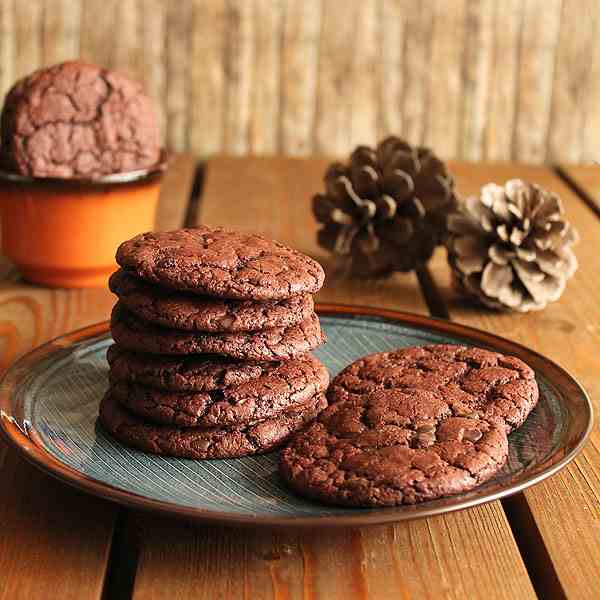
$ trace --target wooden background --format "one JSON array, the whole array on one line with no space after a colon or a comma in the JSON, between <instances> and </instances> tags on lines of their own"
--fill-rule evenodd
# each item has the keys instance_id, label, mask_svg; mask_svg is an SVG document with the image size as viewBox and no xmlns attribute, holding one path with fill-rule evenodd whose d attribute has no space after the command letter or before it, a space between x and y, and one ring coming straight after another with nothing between
<instances>
[{"instance_id":1,"label":"wooden background","mask_svg":"<svg viewBox=\"0 0 600 600\"><path fill-rule=\"evenodd\" d=\"M108 67L119 67L145 82L148 92L158 101L166 144L175 150L189 150L202 157L219 151L234 154L346 154L356 143L370 143L390 132L401 134L414 143L431 144L443 158L514 160L537 163L555 161L581 162L600 159L600 2L594 0L162 0L0 0L0 93L4 93L15 79L40 66L80 55Z\"/></svg>"}]
</instances>

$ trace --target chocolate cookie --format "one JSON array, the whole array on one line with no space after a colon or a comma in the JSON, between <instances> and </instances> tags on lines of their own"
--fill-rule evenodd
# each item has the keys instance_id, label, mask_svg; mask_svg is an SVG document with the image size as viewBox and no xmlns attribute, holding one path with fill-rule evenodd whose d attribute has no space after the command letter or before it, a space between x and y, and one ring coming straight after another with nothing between
<instances>
[{"instance_id":1,"label":"chocolate cookie","mask_svg":"<svg viewBox=\"0 0 600 600\"><path fill-rule=\"evenodd\" d=\"M110 365L110 376L113 381L125 381L166 390L208 392L238 385L257 379L269 368L274 368L280 362L257 362L245 361L214 355L168 356L136 353L129 351L114 343L108 348L107 359Z\"/></svg>"},{"instance_id":2,"label":"chocolate cookie","mask_svg":"<svg viewBox=\"0 0 600 600\"><path fill-rule=\"evenodd\" d=\"M144 320L168 327L182 330L220 332L253 331L295 325L309 318L314 311L314 303L312 297L308 294L296 296L282 300L262 301L221 299L182 293L176 293L145 282L128 274L122 269L113 274L108 282L111 290L129 310Z\"/></svg>"},{"instance_id":3,"label":"chocolate cookie","mask_svg":"<svg viewBox=\"0 0 600 600\"><path fill-rule=\"evenodd\" d=\"M302 253L260 236L202 226L195 229L184 229L167 232L143 233L121 244L117 252L117 263L136 276L164 287L203 295L244 300L272 300L289 298L296 295L318 292L324 282L323 268L315 261Z\"/></svg>"},{"instance_id":4,"label":"chocolate cookie","mask_svg":"<svg viewBox=\"0 0 600 600\"><path fill-rule=\"evenodd\" d=\"M335 402L370 393L379 389L398 389L409 393L413 390L426 390L448 405L453 415L475 417L506 426L507 432L520 426L525 420L538 401L539 393L533 370L519 359L479 348L449 345L431 345L369 355L351 364L334 378L328 392L329 402Z\"/></svg>"},{"instance_id":5,"label":"chocolate cookie","mask_svg":"<svg viewBox=\"0 0 600 600\"><path fill-rule=\"evenodd\" d=\"M280 456L280 472L284 480L300 494L331 504L372 507L412 504L470 490L489 479L501 468L507 458L508 442L504 428L478 419L450 416L449 406L429 391L409 393L385 389L332 404L320 414L318 420L294 436Z\"/></svg>"},{"instance_id":6,"label":"chocolate cookie","mask_svg":"<svg viewBox=\"0 0 600 600\"><path fill-rule=\"evenodd\" d=\"M118 302L113 309L111 321L111 331L115 342L129 350L159 354L218 354L245 360L276 360L293 358L309 352L324 342L325 337L321 330L317 316L313 313L310 318L297 325L270 329L256 332L216 333L195 333L168 329L143 321L128 311Z\"/></svg>"},{"instance_id":7,"label":"chocolate cookie","mask_svg":"<svg viewBox=\"0 0 600 600\"><path fill-rule=\"evenodd\" d=\"M232 458L267 452L282 444L292 433L311 420L327 405L325 397L319 393L303 405L248 427L216 428L207 429L191 428L179 428L171 426L150 424L127 412L109 391L100 402L100 422L115 438L125 444L150 453L184 458L199 459Z\"/></svg>"},{"instance_id":8,"label":"chocolate cookie","mask_svg":"<svg viewBox=\"0 0 600 600\"><path fill-rule=\"evenodd\" d=\"M37 71L16 83L6 97L1 119L2 159L7 168L23 175L39 177L88 178L151 167L159 161L160 145L157 115L150 99L144 95L141 86L120 74L79 61L71 61Z\"/></svg>"},{"instance_id":9,"label":"chocolate cookie","mask_svg":"<svg viewBox=\"0 0 600 600\"><path fill-rule=\"evenodd\" d=\"M328 372L322 363L309 355L301 358L277 363L265 363L258 377L241 384L205 392L181 392L158 389L112 378L111 394L131 412L153 422L187 427L200 426L204 427L227 426L247 424L274 417L282 412L305 403L316 394L325 392L329 381Z\"/></svg>"}]
</instances>

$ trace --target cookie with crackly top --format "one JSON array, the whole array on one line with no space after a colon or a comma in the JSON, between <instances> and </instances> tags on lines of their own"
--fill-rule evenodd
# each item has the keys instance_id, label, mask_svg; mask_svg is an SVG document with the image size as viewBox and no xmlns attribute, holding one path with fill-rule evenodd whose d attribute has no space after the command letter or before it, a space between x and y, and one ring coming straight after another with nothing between
<instances>
[{"instance_id":1,"label":"cookie with crackly top","mask_svg":"<svg viewBox=\"0 0 600 600\"><path fill-rule=\"evenodd\" d=\"M201 391L179 391L158 389L116 377L111 371L111 394L131 412L152 422L188 427L227 427L257 422L277 415L293 407L301 405L317 394L325 391L329 382L329 375L324 365L313 356L308 355L291 360L256 364L257 370L256 376L234 385L223 385L216 389ZM215 361L209 359L202 359L208 369Z\"/></svg>"},{"instance_id":2,"label":"cookie with crackly top","mask_svg":"<svg viewBox=\"0 0 600 600\"><path fill-rule=\"evenodd\" d=\"M325 341L325 336L321 329L318 317L314 313L307 319L297 325L267 329L260 331L227 333L193 332L164 328L142 320L127 309L118 301L112 311L111 322L111 330L113 338L123 348L136 352L168 355L215 354L243 360L264 361L291 359L311 351Z\"/></svg>"},{"instance_id":3,"label":"cookie with crackly top","mask_svg":"<svg viewBox=\"0 0 600 600\"><path fill-rule=\"evenodd\" d=\"M183 428L166 425L151 424L128 412L109 390L100 403L100 422L110 434L124 444L149 453L183 458L198 459L234 458L268 452L285 442L291 434L316 417L327 404L324 394L317 394L301 405L270 418L248 426L241 425L225 428Z\"/></svg>"},{"instance_id":4,"label":"cookie with crackly top","mask_svg":"<svg viewBox=\"0 0 600 600\"><path fill-rule=\"evenodd\" d=\"M165 232L150 232L139 235L121 244L116 255L117 261L127 272L147 281L170 289L208 296L241 300L282 300L298 295L316 293L324 282L324 271L319 263L298 251L258 235L249 234L204 226L193 229L183 229Z\"/></svg>"},{"instance_id":5,"label":"cookie with crackly top","mask_svg":"<svg viewBox=\"0 0 600 600\"><path fill-rule=\"evenodd\" d=\"M280 456L280 475L298 494L330 504L361 507L374 507L413 504L471 490L494 476L505 463L509 451L505 428L479 419L452 416L448 404L429 392L405 393L397 389L389 390L384 389L330 404L315 421L293 437Z\"/></svg>"},{"instance_id":6,"label":"cookie with crackly top","mask_svg":"<svg viewBox=\"0 0 600 600\"><path fill-rule=\"evenodd\" d=\"M407 393L426 391L433 397L446 403L454 416L465 416L482 419L505 426L507 433L521 426L538 401L539 391L534 372L530 367L518 358L480 348L456 345L430 345L372 354L359 359L347 367L334 378L328 392L330 402L344 400L383 389L397 389Z\"/></svg>"},{"instance_id":7,"label":"cookie with crackly top","mask_svg":"<svg viewBox=\"0 0 600 600\"><path fill-rule=\"evenodd\" d=\"M64 178L96 178L100 176L149 168L157 164L160 157L160 139L157 114L153 103L143 92L141 85L121 74L77 60L66 62L34 72L16 83L6 96L1 118L1 154L3 168L26 176Z\"/></svg>"},{"instance_id":8,"label":"cookie with crackly top","mask_svg":"<svg viewBox=\"0 0 600 600\"><path fill-rule=\"evenodd\" d=\"M146 321L171 328L192 331L226 332L251 331L296 325L310 317L314 310L314 301L308 293L280 300L258 301L225 299L171 291L145 282L120 269L110 277L109 286L111 290L130 311Z\"/></svg>"}]
</instances>

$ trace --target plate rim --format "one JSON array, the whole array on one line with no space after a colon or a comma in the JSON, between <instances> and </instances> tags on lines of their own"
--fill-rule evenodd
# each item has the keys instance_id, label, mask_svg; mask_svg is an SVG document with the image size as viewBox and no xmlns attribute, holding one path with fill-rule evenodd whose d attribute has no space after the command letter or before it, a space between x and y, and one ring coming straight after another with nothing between
<instances>
[{"instance_id":1,"label":"plate rim","mask_svg":"<svg viewBox=\"0 0 600 600\"><path fill-rule=\"evenodd\" d=\"M57 345L64 348L109 333L109 321L94 324L57 337L27 352L10 366L0 380L0 435L27 461L51 476L77 489L128 507L187 520L224 525L257 527L261 526L305 528L317 525L331 527L372 525L420 519L477 506L521 492L553 475L570 463L581 451L587 442L593 427L593 406L587 393L578 380L555 362L526 346L489 332L443 319L407 312L375 307L328 303L316 303L315 310L321 316L373 317L430 331L445 333L497 348L499 351L516 355L528 362L534 361L552 369L576 387L583 402L586 424L576 444L559 459L524 481L513 483L489 493L459 501L451 505L435 506L417 505L418 509L411 510L401 506L382 508L337 515L309 516L287 516L283 517L243 515L179 505L171 502L152 499L92 478L56 458L19 428L11 411L11 395L4 390L7 379L26 362L55 350Z\"/></svg>"}]
</instances>

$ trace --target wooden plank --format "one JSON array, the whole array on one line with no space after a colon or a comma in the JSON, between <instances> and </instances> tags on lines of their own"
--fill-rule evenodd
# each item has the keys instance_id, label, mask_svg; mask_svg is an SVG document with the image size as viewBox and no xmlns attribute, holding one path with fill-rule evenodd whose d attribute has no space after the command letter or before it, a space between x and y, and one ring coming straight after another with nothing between
<instances>
[{"instance_id":1,"label":"wooden plank","mask_svg":"<svg viewBox=\"0 0 600 600\"><path fill-rule=\"evenodd\" d=\"M477 2L468 2L467 6L464 36L465 53L463 58L462 89L456 92L461 98L459 149L455 156L465 159L473 160L482 158L484 153L484 139L487 116L489 95L497 91L490 86L490 77L493 35L493 16L494 8L500 4L491 0L481 0ZM444 109L440 107L440 112L444 113ZM499 33L504 36L504 31Z\"/></svg>"},{"instance_id":2,"label":"wooden plank","mask_svg":"<svg viewBox=\"0 0 600 600\"><path fill-rule=\"evenodd\" d=\"M321 24L321 0L308 0L301 2L286 0L284 12L284 22L283 41L281 53L281 137L280 148L283 153L293 156L306 154L312 149L314 124L316 109L316 97L320 32Z\"/></svg>"},{"instance_id":3,"label":"wooden plank","mask_svg":"<svg viewBox=\"0 0 600 600\"><path fill-rule=\"evenodd\" d=\"M190 2L169 3L166 24L166 71L167 77L166 100L167 144L171 150L184 151L188 146L190 106L188 101L189 97L190 81L188 77L191 41L191 35L190 28L192 12Z\"/></svg>"},{"instance_id":4,"label":"wooden plank","mask_svg":"<svg viewBox=\"0 0 600 600\"><path fill-rule=\"evenodd\" d=\"M43 54L43 64L50 65L68 60L77 58L79 54L79 31L81 15L81 4L72 2L68 0L55 0L51 5L45 4L43 12L42 34Z\"/></svg>"},{"instance_id":5,"label":"wooden plank","mask_svg":"<svg viewBox=\"0 0 600 600\"><path fill-rule=\"evenodd\" d=\"M15 75L14 71L15 61L15 41L12 34L15 24L15 12L13 9L13 3L0 3L0 97L3 97L13 84Z\"/></svg>"},{"instance_id":6,"label":"wooden plank","mask_svg":"<svg viewBox=\"0 0 600 600\"><path fill-rule=\"evenodd\" d=\"M351 132L350 126L351 114L353 53L358 15L358 6L356 2L346 4L343 18L340 18L339 5L335 0L323 0L323 11L319 55L317 99L317 109L315 127L315 151L319 153L341 155L347 154L352 149L350 140Z\"/></svg>"},{"instance_id":7,"label":"wooden plank","mask_svg":"<svg viewBox=\"0 0 600 600\"><path fill-rule=\"evenodd\" d=\"M517 100L518 50L520 27L520 10L523 3L519 0L505 0L501 2L494 2L492 64L489 83L490 87L486 117L487 122L485 136L483 157L489 160L509 160L513 154L513 133L515 125Z\"/></svg>"},{"instance_id":8,"label":"wooden plank","mask_svg":"<svg viewBox=\"0 0 600 600\"><path fill-rule=\"evenodd\" d=\"M600 12L596 0L563 0L560 32L556 56L556 63L553 86L551 119L549 128L548 151L550 160L560 157L564 162L576 162L582 159L586 113L589 107L585 101L590 91L592 68L592 56L596 34L596 17ZM568 23L568 17L575 9L581 17L574 23ZM569 115L569 120L564 118L565 113Z\"/></svg>"},{"instance_id":9,"label":"wooden plank","mask_svg":"<svg viewBox=\"0 0 600 600\"><path fill-rule=\"evenodd\" d=\"M17 79L31 72L39 67L42 61L42 46L41 42L42 20L42 6L37 2L28 3L16 2L14 5L14 35L15 55L14 74Z\"/></svg>"},{"instance_id":10,"label":"wooden plank","mask_svg":"<svg viewBox=\"0 0 600 600\"><path fill-rule=\"evenodd\" d=\"M428 105L427 128L425 134L425 144L434 148L439 156L444 158L455 156L457 151L461 146L461 138L459 134L461 126L461 90L472 84L469 80L463 81L463 62L465 38L466 14L467 4L466 0L461 0L450 3L436 2L433 15L430 67L428 79Z\"/></svg>"},{"instance_id":11,"label":"wooden plank","mask_svg":"<svg viewBox=\"0 0 600 600\"><path fill-rule=\"evenodd\" d=\"M242 154L247 152L249 148L249 138L251 90L254 83L252 77L252 67L254 59L254 46L253 42L254 30L261 26L252 19L252 4L243 0L230 0L227 5L227 41L224 67L228 76L226 91L226 100L224 149L228 152L234 154Z\"/></svg>"},{"instance_id":12,"label":"wooden plank","mask_svg":"<svg viewBox=\"0 0 600 600\"><path fill-rule=\"evenodd\" d=\"M475 310L452 290L444 252L438 252L431 263L431 269L446 301L453 320L496 333L524 344L546 355L572 373L589 392L597 413L600 408L600 384L597 377L598 340L600 313L596 299L600 268L595 241L600 234L600 223L585 204L549 169L514 165L473 165L456 163L452 165L459 192L464 196L476 193L484 183L492 181L501 183L510 178L519 177L555 191L562 196L569 219L579 230L583 241L575 248L581 267L568 285L562 298L542 311L528 314L511 314L482 310ZM578 460L552 478L524 493L526 504L516 507L518 519L525 520L530 511L533 525L524 536L534 536L536 527L548 553L550 564L567 596L574 598L597 598L597 582L600 574L600 430L596 425L590 442Z\"/></svg>"},{"instance_id":13,"label":"wooden plank","mask_svg":"<svg viewBox=\"0 0 600 600\"><path fill-rule=\"evenodd\" d=\"M174 156L168 170L165 175L161 187L161 194L156 217L156 230L163 230L175 229L183 225L186 215L189 195L193 185L197 167L197 160L192 154L179 154Z\"/></svg>"},{"instance_id":14,"label":"wooden plank","mask_svg":"<svg viewBox=\"0 0 600 600\"><path fill-rule=\"evenodd\" d=\"M112 41L112 32L114 27L118 6L117 0L84 0L82 7L80 30L80 53L82 58L107 68L112 68L114 60L114 45Z\"/></svg>"},{"instance_id":15,"label":"wooden plank","mask_svg":"<svg viewBox=\"0 0 600 600\"><path fill-rule=\"evenodd\" d=\"M514 144L514 159L524 162L541 162L546 158L548 129L550 121L551 96L556 49L560 20L561 0L530 0L522 5L522 12L520 25L519 64L517 87L517 108Z\"/></svg>"},{"instance_id":16,"label":"wooden plank","mask_svg":"<svg viewBox=\"0 0 600 600\"><path fill-rule=\"evenodd\" d=\"M381 77L385 77L385 73L381 71L378 59L379 28L380 24L379 20L378 3L374 0L363 0L358 3L355 17L356 21L352 49L353 59L352 70L347 75L350 80L351 90L351 110L348 125L350 135L348 153L354 146L362 144L373 145L377 142L377 126L379 110L379 101L378 88Z\"/></svg>"},{"instance_id":17,"label":"wooden plank","mask_svg":"<svg viewBox=\"0 0 600 600\"><path fill-rule=\"evenodd\" d=\"M2 575L0 599L15 600L57 598L79 600L101 597L117 506L75 491L43 474L20 458L0 440L0 521L2 528L0 539L0 571ZM47 340L68 331L109 318L114 299L107 289L69 290L53 290L27 284L20 281L4 280L0 284L0 369L5 369L21 354ZM164 181L157 227L163 228L181 225L193 179L195 161L190 156L176 158L171 171Z\"/></svg>"},{"instance_id":18,"label":"wooden plank","mask_svg":"<svg viewBox=\"0 0 600 600\"><path fill-rule=\"evenodd\" d=\"M564 178L571 187L575 188L577 194L585 200L596 213L600 216L600 164L579 165L561 165L558 169L560 176Z\"/></svg>"},{"instance_id":19,"label":"wooden plank","mask_svg":"<svg viewBox=\"0 0 600 600\"><path fill-rule=\"evenodd\" d=\"M380 34L381 38L379 59L381 64L379 79L379 107L378 140L390 134L399 135L402 129L403 57L403 52L405 33L405 26L403 4L401 0L383 0L381 4L380 27Z\"/></svg>"},{"instance_id":20,"label":"wooden plank","mask_svg":"<svg viewBox=\"0 0 600 600\"><path fill-rule=\"evenodd\" d=\"M140 17L141 29L141 45L140 68L143 78L146 93L154 100L158 108L159 126L163 134L163 139L166 139L166 121L163 106L166 84L165 45L166 15L167 5L161 0L141 0L141 13Z\"/></svg>"},{"instance_id":21,"label":"wooden plank","mask_svg":"<svg viewBox=\"0 0 600 600\"><path fill-rule=\"evenodd\" d=\"M261 25L254 28L254 57L252 66L253 70L251 92L251 110L249 128L249 148L251 153L258 154L271 154L276 151L279 143L280 105L280 71L283 18L283 10L284 6L282 0L255 0L252 19Z\"/></svg>"},{"instance_id":22,"label":"wooden plank","mask_svg":"<svg viewBox=\"0 0 600 600\"><path fill-rule=\"evenodd\" d=\"M208 3L203 0L193 0L193 13L190 68L190 85L191 103L194 108L190 118L190 144L194 151L202 156L222 150L224 141L225 95L225 73L224 64L227 16L224 3Z\"/></svg>"},{"instance_id":23,"label":"wooden plank","mask_svg":"<svg viewBox=\"0 0 600 600\"><path fill-rule=\"evenodd\" d=\"M139 515L135 524L139 532L140 553L134 593L134 599L187 598L297 598L314 599L438 597L442 594L452 598L535 598L533 591L500 503L492 503L475 509L433 519L357 530L321 531L279 531L198 527ZM325 264L328 272L328 284L318 298L322 300L375 305L426 312L426 306L418 293L415 276L399 275L381 283L332 280L328 256L315 243L316 224L310 213L310 195L321 188L321 178L328 160L219 158L209 162L202 204L202 221L260 232L280 239L312 255Z\"/></svg>"},{"instance_id":24,"label":"wooden plank","mask_svg":"<svg viewBox=\"0 0 600 600\"><path fill-rule=\"evenodd\" d=\"M406 20L405 25L403 65L403 78L402 135L412 144L423 144L426 134L428 113L429 115L427 81L431 54L433 15L433 4L428 2L414 2L410 0L404 0L402 6ZM437 89L435 93L441 93Z\"/></svg>"}]
</instances>

